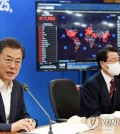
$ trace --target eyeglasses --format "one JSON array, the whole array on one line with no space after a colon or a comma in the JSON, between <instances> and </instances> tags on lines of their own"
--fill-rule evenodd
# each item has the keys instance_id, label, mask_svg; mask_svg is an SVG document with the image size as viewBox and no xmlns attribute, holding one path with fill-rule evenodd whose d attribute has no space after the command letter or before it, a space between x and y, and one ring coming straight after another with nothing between
<instances>
[{"instance_id":1,"label":"eyeglasses","mask_svg":"<svg viewBox=\"0 0 120 134\"><path fill-rule=\"evenodd\" d=\"M106 63L115 64L113 63L120 62L120 58L116 59L112 59L108 61L106 61Z\"/></svg>"},{"instance_id":2,"label":"eyeglasses","mask_svg":"<svg viewBox=\"0 0 120 134\"><path fill-rule=\"evenodd\" d=\"M10 65L14 62L15 65L17 66L21 66L22 61L21 60L17 60L13 61L15 60L9 58L5 58L4 60L6 64Z\"/></svg>"}]
</instances>

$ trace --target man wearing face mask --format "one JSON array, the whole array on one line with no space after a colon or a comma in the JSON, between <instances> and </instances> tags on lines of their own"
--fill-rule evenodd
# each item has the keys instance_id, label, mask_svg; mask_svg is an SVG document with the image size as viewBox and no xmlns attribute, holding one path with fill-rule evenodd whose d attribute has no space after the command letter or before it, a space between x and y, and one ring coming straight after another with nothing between
<instances>
[{"instance_id":1,"label":"man wearing face mask","mask_svg":"<svg viewBox=\"0 0 120 134\"><path fill-rule=\"evenodd\" d=\"M97 56L97 60L100 70L95 74L89 78L81 88L80 99L81 97L80 106L80 116L90 117L91 116L98 116L102 114L110 114L115 112L116 111L120 111L120 81L116 76L120 74L120 70L119 55L117 49L116 49L112 47L104 47L98 52Z\"/></svg>"}]
</instances>

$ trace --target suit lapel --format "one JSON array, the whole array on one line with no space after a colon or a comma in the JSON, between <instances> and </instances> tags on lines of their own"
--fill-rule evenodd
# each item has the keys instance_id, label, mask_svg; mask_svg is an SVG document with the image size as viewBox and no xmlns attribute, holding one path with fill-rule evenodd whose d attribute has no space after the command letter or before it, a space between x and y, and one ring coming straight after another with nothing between
<instances>
[{"instance_id":1,"label":"suit lapel","mask_svg":"<svg viewBox=\"0 0 120 134\"><path fill-rule=\"evenodd\" d=\"M114 97L113 101L112 110L113 112L115 108L118 100L118 96L119 92L118 94L119 89L118 91L119 87L119 81L120 80L116 79L116 76L114 79L115 85L115 89L113 97Z\"/></svg>"},{"instance_id":2,"label":"suit lapel","mask_svg":"<svg viewBox=\"0 0 120 134\"><path fill-rule=\"evenodd\" d=\"M14 87L11 93L11 108L10 113L9 122L11 123L15 121L15 117L17 108L17 98L16 89Z\"/></svg>"},{"instance_id":3,"label":"suit lapel","mask_svg":"<svg viewBox=\"0 0 120 134\"><path fill-rule=\"evenodd\" d=\"M6 122L5 111L3 102L2 97L0 92L0 115L3 120L4 124Z\"/></svg>"},{"instance_id":4,"label":"suit lapel","mask_svg":"<svg viewBox=\"0 0 120 134\"><path fill-rule=\"evenodd\" d=\"M100 71L99 79L99 83L102 83L100 84L101 90L101 91L104 95L108 101L108 102L110 105L111 108L111 102L108 90L106 83Z\"/></svg>"}]
</instances>

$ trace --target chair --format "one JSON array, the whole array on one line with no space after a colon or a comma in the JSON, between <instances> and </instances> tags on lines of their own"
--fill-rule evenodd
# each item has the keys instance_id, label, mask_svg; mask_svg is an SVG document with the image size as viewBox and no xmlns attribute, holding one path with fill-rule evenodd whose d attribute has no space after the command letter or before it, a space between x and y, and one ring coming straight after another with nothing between
<instances>
[{"instance_id":1,"label":"chair","mask_svg":"<svg viewBox=\"0 0 120 134\"><path fill-rule=\"evenodd\" d=\"M74 82L70 79L55 79L50 82L50 89L49 91L50 95L50 99L52 106L55 117L57 122L67 121L65 120L68 119L72 116L75 115L79 115L80 111L80 96L79 94L80 92L76 90L76 87Z\"/></svg>"}]
</instances>

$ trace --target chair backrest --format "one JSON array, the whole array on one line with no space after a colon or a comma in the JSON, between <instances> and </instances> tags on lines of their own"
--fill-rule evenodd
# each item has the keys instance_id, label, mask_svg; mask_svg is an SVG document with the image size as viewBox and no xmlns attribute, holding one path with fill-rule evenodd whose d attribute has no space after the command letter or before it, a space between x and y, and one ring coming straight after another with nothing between
<instances>
[{"instance_id":1,"label":"chair backrest","mask_svg":"<svg viewBox=\"0 0 120 134\"><path fill-rule=\"evenodd\" d=\"M61 119L67 119L74 115L79 115L80 111L80 96L79 94L80 92L76 90L76 87L74 81L70 79L55 79L50 82L50 91L49 89L51 103L52 105L53 111L55 115L56 121L59 121Z\"/></svg>"}]
</instances>

